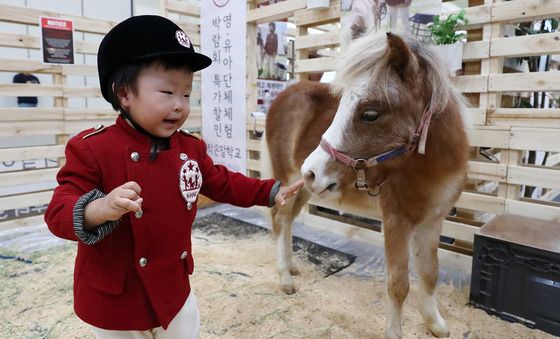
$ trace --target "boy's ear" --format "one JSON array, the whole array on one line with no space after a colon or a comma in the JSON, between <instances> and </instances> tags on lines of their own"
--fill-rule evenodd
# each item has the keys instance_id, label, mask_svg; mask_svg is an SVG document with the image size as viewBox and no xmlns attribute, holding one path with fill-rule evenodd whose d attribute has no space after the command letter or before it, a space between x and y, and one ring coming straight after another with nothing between
<instances>
[{"instance_id":1,"label":"boy's ear","mask_svg":"<svg viewBox=\"0 0 560 339\"><path fill-rule=\"evenodd\" d=\"M118 100L120 104L123 108L128 108L130 105L129 94L129 90L127 86L122 85L117 88L116 92Z\"/></svg>"}]
</instances>

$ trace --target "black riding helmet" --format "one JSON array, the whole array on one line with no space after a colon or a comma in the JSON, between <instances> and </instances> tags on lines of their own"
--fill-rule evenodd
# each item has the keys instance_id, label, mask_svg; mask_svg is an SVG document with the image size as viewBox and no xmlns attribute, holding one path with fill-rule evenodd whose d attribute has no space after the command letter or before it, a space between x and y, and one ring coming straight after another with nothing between
<instances>
[{"instance_id":1,"label":"black riding helmet","mask_svg":"<svg viewBox=\"0 0 560 339\"><path fill-rule=\"evenodd\" d=\"M100 44L97 59L99 77L102 94L107 101L111 102L110 96L108 92L108 84L111 74L120 67L148 58L169 56L184 58L185 64L189 66L193 72L206 68L212 63L211 59L207 56L196 52L187 34L177 25L168 19L160 16L152 15L132 16L118 24L107 33Z\"/></svg>"},{"instance_id":2,"label":"black riding helmet","mask_svg":"<svg viewBox=\"0 0 560 339\"><path fill-rule=\"evenodd\" d=\"M110 30L100 43L97 60L101 92L106 101L113 105L110 81L114 72L125 66L130 65L154 58L173 58L175 63L185 64L194 72L207 67L212 63L211 59L205 55L196 52L187 34L177 25L168 19L160 16L149 15L131 17L123 21ZM152 141L151 160L155 159L159 146L167 140L152 135L141 126L135 122L128 112L121 110L121 114L140 132L150 137Z\"/></svg>"}]
</instances>

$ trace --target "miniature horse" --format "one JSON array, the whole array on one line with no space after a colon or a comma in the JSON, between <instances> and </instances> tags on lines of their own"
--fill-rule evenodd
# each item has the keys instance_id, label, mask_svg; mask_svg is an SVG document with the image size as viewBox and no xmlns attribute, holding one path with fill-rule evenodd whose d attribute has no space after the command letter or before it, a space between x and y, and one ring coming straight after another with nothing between
<instances>
[{"instance_id":1,"label":"miniature horse","mask_svg":"<svg viewBox=\"0 0 560 339\"><path fill-rule=\"evenodd\" d=\"M418 307L432 334L438 337L449 336L448 328L438 309L434 292L438 275L437 251L444 218L459 196L465 184L469 149L462 118L465 107L463 97L452 87L443 63L432 50L411 39L389 33L366 35L352 42L339 61L335 80L330 87L323 84L304 82L289 87L273 102L267 115L266 136L274 178L291 183L303 174L306 186L284 206L272 208L273 231L277 238L277 266L283 290L287 293L295 293L293 276L297 271L292 259L291 225L312 193L320 198L344 200L346 193L357 188L372 195L377 195L382 210L387 274L388 310L386 333L387 338L402 338L401 309L409 290L408 262L410 245L421 284Z\"/></svg>"}]
</instances>

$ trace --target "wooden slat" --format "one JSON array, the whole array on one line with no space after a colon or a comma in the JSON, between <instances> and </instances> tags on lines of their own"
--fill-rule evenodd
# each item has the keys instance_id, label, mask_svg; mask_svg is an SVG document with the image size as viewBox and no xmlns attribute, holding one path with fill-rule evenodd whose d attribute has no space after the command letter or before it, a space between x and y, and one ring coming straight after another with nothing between
<instances>
[{"instance_id":1,"label":"wooden slat","mask_svg":"<svg viewBox=\"0 0 560 339\"><path fill-rule=\"evenodd\" d=\"M64 123L61 121L41 121L37 122L23 121L21 122L0 122L0 137L22 136L33 135L55 135L64 133Z\"/></svg>"},{"instance_id":2,"label":"wooden slat","mask_svg":"<svg viewBox=\"0 0 560 339\"><path fill-rule=\"evenodd\" d=\"M483 25L489 23L491 19L491 10L492 10L490 5L482 5L478 6L473 6L465 9L465 15L468 19L469 23L464 27L470 30L475 28L479 28ZM458 11L449 13L457 13Z\"/></svg>"},{"instance_id":3,"label":"wooden slat","mask_svg":"<svg viewBox=\"0 0 560 339\"><path fill-rule=\"evenodd\" d=\"M335 3L331 0L331 4L329 8L313 9L306 9L296 12L294 16L294 20L295 24L301 27L304 26L313 26L326 24L328 23L339 22L340 16L341 15L340 2L338 1Z\"/></svg>"},{"instance_id":4,"label":"wooden slat","mask_svg":"<svg viewBox=\"0 0 560 339\"><path fill-rule=\"evenodd\" d=\"M507 166L504 164L484 162L474 161L469 161L468 166L468 177L471 179L485 180L490 181L505 182L507 174Z\"/></svg>"},{"instance_id":5,"label":"wooden slat","mask_svg":"<svg viewBox=\"0 0 560 339\"><path fill-rule=\"evenodd\" d=\"M4 33L0 33L0 46L9 47L23 48L36 49L40 49L40 40L38 36L28 35L24 34ZM88 42L77 40L75 40L74 43L76 53L91 54L97 54L99 43L93 42Z\"/></svg>"},{"instance_id":6,"label":"wooden slat","mask_svg":"<svg viewBox=\"0 0 560 339\"><path fill-rule=\"evenodd\" d=\"M545 151L560 152L560 129L530 128L513 127L511 130L511 136L509 148L523 150L538 150Z\"/></svg>"},{"instance_id":7,"label":"wooden slat","mask_svg":"<svg viewBox=\"0 0 560 339\"><path fill-rule=\"evenodd\" d=\"M521 215L529 217L536 217L540 219L548 220L553 221L560 222L560 207L552 206L548 205L508 199L506 202L506 207L505 212L515 214Z\"/></svg>"},{"instance_id":8,"label":"wooden slat","mask_svg":"<svg viewBox=\"0 0 560 339\"><path fill-rule=\"evenodd\" d=\"M98 74L97 65L63 65L62 68L62 73L63 75L72 76L97 76Z\"/></svg>"},{"instance_id":9,"label":"wooden slat","mask_svg":"<svg viewBox=\"0 0 560 339\"><path fill-rule=\"evenodd\" d=\"M71 97L94 97L101 98L102 96L101 91L99 87L74 87L64 86L63 89L63 96L70 98Z\"/></svg>"},{"instance_id":10,"label":"wooden slat","mask_svg":"<svg viewBox=\"0 0 560 339\"><path fill-rule=\"evenodd\" d=\"M487 115L488 123L492 125L500 126L523 127L560 128L560 109L533 109L499 108Z\"/></svg>"},{"instance_id":11,"label":"wooden slat","mask_svg":"<svg viewBox=\"0 0 560 339\"><path fill-rule=\"evenodd\" d=\"M186 15L196 17L200 17L200 7L195 5L189 4L183 1L170 0L166 0L165 2L165 6L166 10L184 15Z\"/></svg>"},{"instance_id":12,"label":"wooden slat","mask_svg":"<svg viewBox=\"0 0 560 339\"><path fill-rule=\"evenodd\" d=\"M516 73L502 74L490 74L488 82L488 91L492 92L499 91L504 92L527 91L560 91L560 72L554 71L549 72Z\"/></svg>"},{"instance_id":13,"label":"wooden slat","mask_svg":"<svg viewBox=\"0 0 560 339\"><path fill-rule=\"evenodd\" d=\"M304 60L295 60L295 73L316 73L330 71L334 70L336 66L336 59L333 57L323 57L319 58Z\"/></svg>"},{"instance_id":14,"label":"wooden slat","mask_svg":"<svg viewBox=\"0 0 560 339\"><path fill-rule=\"evenodd\" d=\"M64 145L52 145L47 146L24 147L12 148L8 148L0 149L0 161L10 161L29 160L45 158L58 158L64 156Z\"/></svg>"},{"instance_id":15,"label":"wooden slat","mask_svg":"<svg viewBox=\"0 0 560 339\"><path fill-rule=\"evenodd\" d=\"M463 192L458 200L455 205L456 207L463 208L475 211L483 211L493 213L503 213L505 209L505 199L498 197L483 194L468 192Z\"/></svg>"},{"instance_id":16,"label":"wooden slat","mask_svg":"<svg viewBox=\"0 0 560 339\"><path fill-rule=\"evenodd\" d=\"M487 87L488 80L487 76L477 75L464 75L462 76L451 77L452 81L459 91L465 93L479 93L488 91L488 85Z\"/></svg>"},{"instance_id":17,"label":"wooden slat","mask_svg":"<svg viewBox=\"0 0 560 339\"><path fill-rule=\"evenodd\" d=\"M283 19L288 18L293 16L295 11L306 8L306 0L286 0L278 3L254 9L247 10L247 22L250 23L254 22L255 24L266 23L272 21L277 21Z\"/></svg>"},{"instance_id":18,"label":"wooden slat","mask_svg":"<svg viewBox=\"0 0 560 339\"><path fill-rule=\"evenodd\" d=\"M511 23L528 22L540 19L551 18L556 18L560 16L560 7L557 0L513 0L515 1L510 1L498 3L492 5L492 21L495 22Z\"/></svg>"},{"instance_id":19,"label":"wooden slat","mask_svg":"<svg viewBox=\"0 0 560 339\"><path fill-rule=\"evenodd\" d=\"M552 54L560 54L560 32L552 32L554 33L549 33L502 38L493 39L491 44L490 55L494 57L499 56L516 57Z\"/></svg>"},{"instance_id":20,"label":"wooden slat","mask_svg":"<svg viewBox=\"0 0 560 339\"><path fill-rule=\"evenodd\" d=\"M113 110L112 107L107 107L106 109L98 108L64 108L64 120L105 120L114 119L117 117L118 113Z\"/></svg>"},{"instance_id":21,"label":"wooden slat","mask_svg":"<svg viewBox=\"0 0 560 339\"><path fill-rule=\"evenodd\" d=\"M498 148L509 148L510 138L510 134L509 129L494 128L483 126L478 126L474 129L468 129L466 132L471 146L491 147Z\"/></svg>"},{"instance_id":22,"label":"wooden slat","mask_svg":"<svg viewBox=\"0 0 560 339\"><path fill-rule=\"evenodd\" d=\"M76 31L105 34L117 23L114 22L71 15L67 14L36 9L28 7L21 7L5 5L0 5L0 21L33 25L38 26L39 24L39 17L43 16L68 19L72 19L74 24L74 28Z\"/></svg>"},{"instance_id":23,"label":"wooden slat","mask_svg":"<svg viewBox=\"0 0 560 339\"><path fill-rule=\"evenodd\" d=\"M50 202L53 193L52 189L51 191L47 191L35 193L29 193L18 195L0 197L0 210L8 210L18 208L40 205L45 204Z\"/></svg>"},{"instance_id":24,"label":"wooden slat","mask_svg":"<svg viewBox=\"0 0 560 339\"><path fill-rule=\"evenodd\" d=\"M463 61L471 61L476 60L485 59L489 57L489 53L490 43L489 41L477 41L473 42L469 42L464 45L463 52Z\"/></svg>"},{"instance_id":25,"label":"wooden slat","mask_svg":"<svg viewBox=\"0 0 560 339\"><path fill-rule=\"evenodd\" d=\"M306 49L317 49L335 46L339 44L340 40L340 30L337 30L330 32L319 34L311 34L306 36L302 36L298 37L295 41L295 50Z\"/></svg>"},{"instance_id":26,"label":"wooden slat","mask_svg":"<svg viewBox=\"0 0 560 339\"><path fill-rule=\"evenodd\" d=\"M42 169L21 171L5 173L0 173L0 186L12 186L44 182L49 181L54 181L59 168L48 168L46 169Z\"/></svg>"},{"instance_id":27,"label":"wooden slat","mask_svg":"<svg viewBox=\"0 0 560 339\"><path fill-rule=\"evenodd\" d=\"M0 71L13 72L25 72L36 73L51 74L60 73L63 68L59 65L54 65L44 64L39 61L33 60L11 59L0 59Z\"/></svg>"},{"instance_id":28,"label":"wooden slat","mask_svg":"<svg viewBox=\"0 0 560 339\"><path fill-rule=\"evenodd\" d=\"M24 121L56 120L63 120L63 108L26 108L14 107L12 108L0 108L0 122L13 121L13 122Z\"/></svg>"},{"instance_id":29,"label":"wooden slat","mask_svg":"<svg viewBox=\"0 0 560 339\"><path fill-rule=\"evenodd\" d=\"M62 96L62 86L58 85L29 84L21 84L17 83L15 84L0 84L0 95L5 96Z\"/></svg>"},{"instance_id":30,"label":"wooden slat","mask_svg":"<svg viewBox=\"0 0 560 339\"><path fill-rule=\"evenodd\" d=\"M63 126L64 130L61 134L67 134L71 135L87 129L91 128L98 123L103 125L108 126L114 123L115 119L111 118L104 120L69 120L65 121Z\"/></svg>"},{"instance_id":31,"label":"wooden slat","mask_svg":"<svg viewBox=\"0 0 560 339\"><path fill-rule=\"evenodd\" d=\"M539 187L555 189L560 189L560 169L546 168L523 166L509 166L507 175L508 183L523 185L529 185Z\"/></svg>"},{"instance_id":32,"label":"wooden slat","mask_svg":"<svg viewBox=\"0 0 560 339\"><path fill-rule=\"evenodd\" d=\"M445 220L443 223L442 235L458 240L464 241L470 243L474 243L474 235L479 229L478 227L466 224Z\"/></svg>"},{"instance_id":33,"label":"wooden slat","mask_svg":"<svg viewBox=\"0 0 560 339\"><path fill-rule=\"evenodd\" d=\"M466 112L465 112L467 116L467 120L470 124L477 125L485 125L486 123L486 117L485 110L481 108L467 108Z\"/></svg>"}]
</instances>

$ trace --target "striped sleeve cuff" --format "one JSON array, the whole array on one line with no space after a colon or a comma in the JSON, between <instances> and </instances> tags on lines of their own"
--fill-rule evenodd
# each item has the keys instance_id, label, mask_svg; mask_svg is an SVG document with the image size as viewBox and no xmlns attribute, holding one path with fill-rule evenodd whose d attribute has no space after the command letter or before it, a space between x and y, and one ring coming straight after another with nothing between
<instances>
[{"instance_id":1,"label":"striped sleeve cuff","mask_svg":"<svg viewBox=\"0 0 560 339\"><path fill-rule=\"evenodd\" d=\"M279 191L281 185L281 181L276 181L274 185L272 187L270 192L269 201L269 206L267 207L273 207L275 204L275 198Z\"/></svg>"},{"instance_id":2,"label":"striped sleeve cuff","mask_svg":"<svg viewBox=\"0 0 560 339\"><path fill-rule=\"evenodd\" d=\"M86 205L95 200L103 197L106 195L97 189L94 189L80 197L73 208L73 220L74 232L79 240L88 245L92 245L102 240L106 236L114 230L118 223L118 221L108 221L91 231L85 230L84 227L84 213Z\"/></svg>"}]
</instances>

